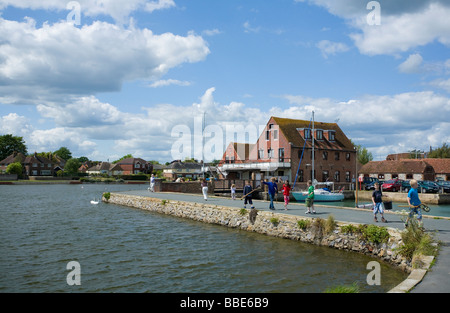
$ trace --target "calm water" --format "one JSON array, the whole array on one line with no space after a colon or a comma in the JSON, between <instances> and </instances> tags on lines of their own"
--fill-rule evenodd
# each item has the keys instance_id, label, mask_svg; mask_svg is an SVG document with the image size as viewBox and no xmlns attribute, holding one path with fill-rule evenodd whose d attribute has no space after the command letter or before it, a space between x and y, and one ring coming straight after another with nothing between
<instances>
[{"instance_id":1,"label":"calm water","mask_svg":"<svg viewBox=\"0 0 450 313\"><path fill-rule=\"evenodd\" d=\"M90 204L90 200L100 197L103 191L123 191L133 189L143 189L148 186L83 184L79 185L28 185L0 186L0 292L156 292L160 293L203 292L223 293L236 292L323 292L327 287L358 282L362 292L385 292L405 279L407 275L388 265L381 263L381 286L368 286L365 280L370 271L365 269L371 258L361 255L248 232L171 217L136 209L101 203L97 205ZM65 268L70 260L79 262L81 269L81 286L69 286L65 280L70 271Z\"/></svg>"}]
</instances>

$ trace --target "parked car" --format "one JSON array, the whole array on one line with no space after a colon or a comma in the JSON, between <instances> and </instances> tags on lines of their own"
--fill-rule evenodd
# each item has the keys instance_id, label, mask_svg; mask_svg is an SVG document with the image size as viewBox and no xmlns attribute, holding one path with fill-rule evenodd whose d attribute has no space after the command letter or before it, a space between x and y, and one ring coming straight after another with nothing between
<instances>
[{"instance_id":1,"label":"parked car","mask_svg":"<svg viewBox=\"0 0 450 313\"><path fill-rule=\"evenodd\" d=\"M408 192L411 188L410 181L406 180L405 180L403 181L402 182L402 190Z\"/></svg>"},{"instance_id":2,"label":"parked car","mask_svg":"<svg viewBox=\"0 0 450 313\"><path fill-rule=\"evenodd\" d=\"M439 191L439 187L435 182L431 181L418 181L420 192L429 193L436 193Z\"/></svg>"},{"instance_id":3,"label":"parked car","mask_svg":"<svg viewBox=\"0 0 450 313\"><path fill-rule=\"evenodd\" d=\"M443 188L443 192L446 193L450 193L450 181L438 181L437 184L439 187L439 189Z\"/></svg>"},{"instance_id":4,"label":"parked car","mask_svg":"<svg viewBox=\"0 0 450 313\"><path fill-rule=\"evenodd\" d=\"M401 189L402 185L402 183L401 181L397 179L392 179L394 180L389 180L383 183L382 186L382 190L385 191L391 191L395 192Z\"/></svg>"},{"instance_id":5,"label":"parked car","mask_svg":"<svg viewBox=\"0 0 450 313\"><path fill-rule=\"evenodd\" d=\"M376 178L371 178L369 181L368 179L366 183L365 181L365 190L373 190L375 189L374 185L376 184L374 183L379 183L379 180Z\"/></svg>"}]
</instances>

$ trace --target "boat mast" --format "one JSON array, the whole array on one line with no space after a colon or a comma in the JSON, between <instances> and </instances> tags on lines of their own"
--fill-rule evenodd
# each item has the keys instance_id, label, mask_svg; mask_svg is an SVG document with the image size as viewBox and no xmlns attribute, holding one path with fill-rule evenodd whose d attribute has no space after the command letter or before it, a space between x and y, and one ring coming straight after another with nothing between
<instances>
[{"instance_id":1,"label":"boat mast","mask_svg":"<svg viewBox=\"0 0 450 313\"><path fill-rule=\"evenodd\" d=\"M314 185L314 181L315 177L314 172L314 161L315 157L314 152L314 140L315 136L314 129L314 111L312 111L312 134L311 132L312 138L312 167L311 180L313 185Z\"/></svg>"}]
</instances>

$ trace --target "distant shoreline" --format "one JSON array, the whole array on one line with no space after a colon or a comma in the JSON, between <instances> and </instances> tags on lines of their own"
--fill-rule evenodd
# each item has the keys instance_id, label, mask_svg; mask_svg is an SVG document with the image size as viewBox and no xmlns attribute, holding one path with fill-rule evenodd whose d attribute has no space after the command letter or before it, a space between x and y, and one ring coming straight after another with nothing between
<instances>
[{"instance_id":1,"label":"distant shoreline","mask_svg":"<svg viewBox=\"0 0 450 313\"><path fill-rule=\"evenodd\" d=\"M120 181L122 182L117 181L111 182L113 181L104 181L88 182L84 182L77 180L21 180L17 181L0 181L0 185L27 185L44 184L42 185L49 184L103 184L147 184L150 182L146 181Z\"/></svg>"}]
</instances>

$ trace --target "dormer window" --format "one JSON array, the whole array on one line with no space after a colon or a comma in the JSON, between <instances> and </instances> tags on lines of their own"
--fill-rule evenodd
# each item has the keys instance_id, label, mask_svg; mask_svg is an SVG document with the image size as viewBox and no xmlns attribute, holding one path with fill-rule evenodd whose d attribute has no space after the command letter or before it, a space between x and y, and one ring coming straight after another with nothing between
<instances>
[{"instance_id":1,"label":"dormer window","mask_svg":"<svg viewBox=\"0 0 450 313\"><path fill-rule=\"evenodd\" d=\"M316 139L319 140L323 140L323 130L317 130L316 133Z\"/></svg>"},{"instance_id":2,"label":"dormer window","mask_svg":"<svg viewBox=\"0 0 450 313\"><path fill-rule=\"evenodd\" d=\"M304 130L304 138L307 139L311 139L311 129L307 128L305 129Z\"/></svg>"},{"instance_id":3,"label":"dormer window","mask_svg":"<svg viewBox=\"0 0 450 313\"><path fill-rule=\"evenodd\" d=\"M335 141L335 131L328 131L328 135L329 141Z\"/></svg>"}]
</instances>

